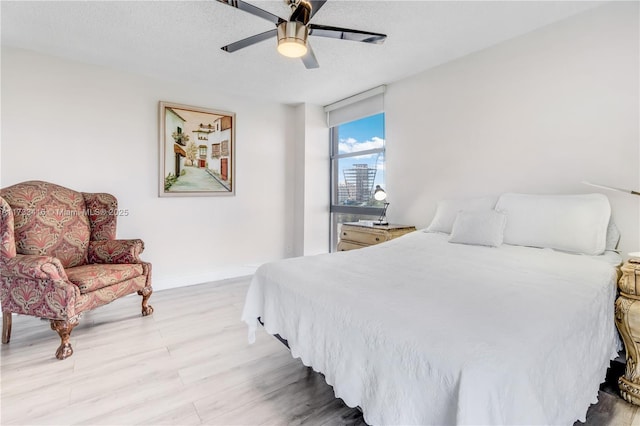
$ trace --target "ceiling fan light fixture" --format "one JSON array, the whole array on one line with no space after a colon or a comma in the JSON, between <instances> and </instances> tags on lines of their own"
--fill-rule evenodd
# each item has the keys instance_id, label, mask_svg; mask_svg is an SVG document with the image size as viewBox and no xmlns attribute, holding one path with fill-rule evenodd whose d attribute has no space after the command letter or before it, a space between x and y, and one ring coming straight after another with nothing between
<instances>
[{"instance_id":1,"label":"ceiling fan light fixture","mask_svg":"<svg viewBox=\"0 0 640 426\"><path fill-rule=\"evenodd\" d=\"M277 49L279 53L286 57L297 58L304 56L307 52L307 47L308 27L300 22L293 21L279 23L277 27L278 45Z\"/></svg>"}]
</instances>

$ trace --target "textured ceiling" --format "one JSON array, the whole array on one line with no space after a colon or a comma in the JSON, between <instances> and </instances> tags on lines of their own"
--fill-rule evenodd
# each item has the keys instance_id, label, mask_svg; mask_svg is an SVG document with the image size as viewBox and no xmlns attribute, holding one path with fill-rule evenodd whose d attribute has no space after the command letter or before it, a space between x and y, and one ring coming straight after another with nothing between
<instances>
[{"instance_id":1,"label":"textured ceiling","mask_svg":"<svg viewBox=\"0 0 640 426\"><path fill-rule=\"evenodd\" d=\"M1 1L2 45L28 49L52 55L170 80L183 80L194 84L212 86L227 93L288 103L304 102L323 105L382 84L387 84L597 6L604 2L566 1L357 1L329 0L313 19L314 23L388 34L385 44L377 45L316 37L309 38L321 68L308 71L299 59L288 59L277 54L275 38L233 53L223 52L220 47L243 38L272 29L273 25L267 21L213 0L193 1L5 1ZM282 1L249 1L256 5L288 20L290 8Z\"/></svg>"}]
</instances>

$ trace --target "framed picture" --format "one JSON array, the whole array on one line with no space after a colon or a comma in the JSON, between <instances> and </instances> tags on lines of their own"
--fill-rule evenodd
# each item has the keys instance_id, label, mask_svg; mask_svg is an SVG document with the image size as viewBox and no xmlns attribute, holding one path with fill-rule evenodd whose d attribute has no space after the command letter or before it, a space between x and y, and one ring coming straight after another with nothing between
<instances>
[{"instance_id":1,"label":"framed picture","mask_svg":"<svg viewBox=\"0 0 640 426\"><path fill-rule=\"evenodd\" d=\"M159 107L159 197L235 195L235 113L160 101Z\"/></svg>"}]
</instances>

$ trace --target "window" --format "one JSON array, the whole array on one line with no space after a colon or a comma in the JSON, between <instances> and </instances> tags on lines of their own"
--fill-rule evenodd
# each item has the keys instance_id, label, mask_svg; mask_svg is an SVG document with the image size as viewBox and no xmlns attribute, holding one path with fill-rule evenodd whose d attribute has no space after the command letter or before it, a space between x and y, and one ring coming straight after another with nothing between
<instances>
[{"instance_id":1,"label":"window","mask_svg":"<svg viewBox=\"0 0 640 426\"><path fill-rule=\"evenodd\" d=\"M331 128L331 185L332 191L331 198L331 251L335 251L339 238L341 223L363 220L374 220L378 218L382 210L384 203L373 198L373 192L376 186L385 187L385 146L384 113L374 115L338 125Z\"/></svg>"},{"instance_id":2,"label":"window","mask_svg":"<svg viewBox=\"0 0 640 426\"><path fill-rule=\"evenodd\" d=\"M384 203L373 198L373 194L376 184L385 189L385 129L384 98L385 86L381 86L326 106L324 110L327 114L327 121L331 137L331 189L330 212L331 219L330 251L336 251L341 224L347 222L378 219L383 210Z\"/></svg>"}]
</instances>

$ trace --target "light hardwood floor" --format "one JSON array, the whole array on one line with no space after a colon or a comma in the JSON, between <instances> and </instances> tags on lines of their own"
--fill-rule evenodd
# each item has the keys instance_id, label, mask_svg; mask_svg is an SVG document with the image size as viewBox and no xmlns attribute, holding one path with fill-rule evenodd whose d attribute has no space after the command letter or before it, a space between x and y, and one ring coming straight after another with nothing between
<instances>
[{"instance_id":1,"label":"light hardwood floor","mask_svg":"<svg viewBox=\"0 0 640 426\"><path fill-rule=\"evenodd\" d=\"M286 348L274 338L260 330L255 345L248 345L246 327L239 319L249 279L243 278L155 292L151 299L155 311L152 317L140 317L140 296L130 296L84 315L72 334L73 356L63 361L55 360L54 353L59 341L57 334L50 330L48 322L25 316L14 317L11 343L0 348L0 424L5 425L85 424L98 425L168 424L252 425L257 424L366 425L361 414L335 397L322 376L293 359ZM615 394L600 392L600 402L588 411L587 425L640 425L640 413Z\"/></svg>"}]
</instances>

